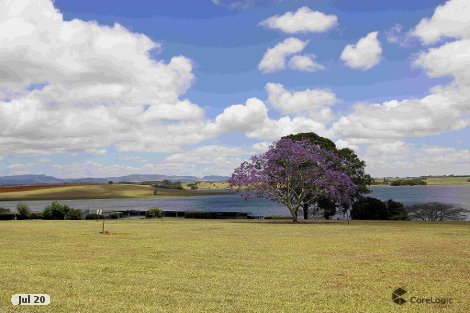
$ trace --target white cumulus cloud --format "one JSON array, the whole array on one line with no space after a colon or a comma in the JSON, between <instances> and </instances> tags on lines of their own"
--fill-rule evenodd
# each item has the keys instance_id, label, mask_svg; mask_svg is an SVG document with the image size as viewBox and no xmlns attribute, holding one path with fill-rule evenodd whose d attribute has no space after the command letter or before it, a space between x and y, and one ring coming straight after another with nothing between
<instances>
[{"instance_id":1,"label":"white cumulus cloud","mask_svg":"<svg viewBox=\"0 0 470 313\"><path fill-rule=\"evenodd\" d=\"M296 38L290 37L279 43L273 47L268 49L265 53L261 61L258 66L258 69L264 73L272 73L286 68L286 59L291 56L300 52L303 51L308 42L300 40Z\"/></svg>"},{"instance_id":2,"label":"white cumulus cloud","mask_svg":"<svg viewBox=\"0 0 470 313\"><path fill-rule=\"evenodd\" d=\"M251 98L246 101L246 104L239 104L233 105L225 109L221 114L217 116L214 123L209 126L214 132L219 133L229 131L244 132L247 137L265 140L277 140L286 135L301 132L315 132L322 135L327 135L323 121L317 121L311 118L302 116L293 117L287 116L283 116L278 119L273 119L268 116L268 110L264 102L256 98Z\"/></svg>"},{"instance_id":3,"label":"white cumulus cloud","mask_svg":"<svg viewBox=\"0 0 470 313\"><path fill-rule=\"evenodd\" d=\"M292 91L286 90L282 84L276 83L268 83L265 88L268 94L268 102L274 107L283 113L291 114L300 113L318 121L326 123L330 121L332 113L330 107L337 102L336 95L328 89L308 89L300 91Z\"/></svg>"},{"instance_id":4,"label":"white cumulus cloud","mask_svg":"<svg viewBox=\"0 0 470 313\"><path fill-rule=\"evenodd\" d=\"M262 26L273 29L277 29L288 34L306 32L316 32L318 33L327 31L337 24L338 18L334 15L328 15L318 11L314 11L307 7L302 7L294 12L290 11L285 13L282 15L278 15L272 16L260 23Z\"/></svg>"},{"instance_id":5,"label":"white cumulus cloud","mask_svg":"<svg viewBox=\"0 0 470 313\"><path fill-rule=\"evenodd\" d=\"M106 153L105 146L114 145L120 150L171 151L184 144L200 142L210 137L211 133L204 133L204 110L183 96L193 81L192 62L184 56L174 56L167 63L151 57L152 52L160 50L162 45L143 34L135 33L118 24L111 26L100 25L96 22L77 19L66 21L51 0L6 0L0 2L0 130L0 148L2 154L17 153L47 153L85 151L95 154Z\"/></svg>"},{"instance_id":6,"label":"white cumulus cloud","mask_svg":"<svg viewBox=\"0 0 470 313\"><path fill-rule=\"evenodd\" d=\"M371 32L364 37L359 40L356 44L350 44L345 47L340 57L345 63L349 67L355 69L368 70L375 66L380 62L382 50L380 42L377 38L378 32Z\"/></svg>"},{"instance_id":7,"label":"white cumulus cloud","mask_svg":"<svg viewBox=\"0 0 470 313\"><path fill-rule=\"evenodd\" d=\"M313 55L296 55L292 57L291 57L288 63L289 68L300 71L313 72L317 71L325 69L323 68L325 67L315 62L315 56Z\"/></svg>"},{"instance_id":8,"label":"white cumulus cloud","mask_svg":"<svg viewBox=\"0 0 470 313\"><path fill-rule=\"evenodd\" d=\"M422 19L418 25L417 25L412 33L420 39L424 44L432 44L443 38L455 38L457 39L470 38L470 1L466 0L451 0L446 2L442 5L437 7L432 17Z\"/></svg>"}]
</instances>

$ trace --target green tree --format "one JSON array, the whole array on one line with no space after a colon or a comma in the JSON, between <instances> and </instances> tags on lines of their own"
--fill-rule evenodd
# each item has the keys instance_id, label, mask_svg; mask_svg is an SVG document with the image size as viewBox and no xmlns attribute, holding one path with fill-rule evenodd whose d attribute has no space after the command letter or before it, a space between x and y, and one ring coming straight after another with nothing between
<instances>
[{"instance_id":1,"label":"green tree","mask_svg":"<svg viewBox=\"0 0 470 313\"><path fill-rule=\"evenodd\" d=\"M370 197L363 197L353 203L351 211L351 219L368 220L388 220L388 213L386 204L378 199Z\"/></svg>"},{"instance_id":2,"label":"green tree","mask_svg":"<svg viewBox=\"0 0 470 313\"><path fill-rule=\"evenodd\" d=\"M465 209L457 206L453 204L449 204L436 202L432 202L430 203L422 203L411 205L406 208L410 217L411 218L416 220L429 221L459 221L464 220L470 215L470 210Z\"/></svg>"},{"instance_id":3,"label":"green tree","mask_svg":"<svg viewBox=\"0 0 470 313\"><path fill-rule=\"evenodd\" d=\"M163 210L160 208L151 208L145 213L145 217L148 218L162 218L163 216Z\"/></svg>"},{"instance_id":4,"label":"green tree","mask_svg":"<svg viewBox=\"0 0 470 313\"><path fill-rule=\"evenodd\" d=\"M67 218L69 213L72 209L69 206L60 204L56 201L55 201L50 204L50 205L46 206L43 212L43 218L49 220L62 220Z\"/></svg>"},{"instance_id":5,"label":"green tree","mask_svg":"<svg viewBox=\"0 0 470 313\"><path fill-rule=\"evenodd\" d=\"M388 218L388 219L393 220L409 220L408 214L406 209L404 205L401 203L390 199L385 202L387 208Z\"/></svg>"}]
</instances>

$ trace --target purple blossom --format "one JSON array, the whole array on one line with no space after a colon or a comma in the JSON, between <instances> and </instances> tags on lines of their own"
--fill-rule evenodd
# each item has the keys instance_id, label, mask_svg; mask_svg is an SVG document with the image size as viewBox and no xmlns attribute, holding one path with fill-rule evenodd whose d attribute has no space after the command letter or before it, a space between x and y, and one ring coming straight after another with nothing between
<instances>
[{"instance_id":1,"label":"purple blossom","mask_svg":"<svg viewBox=\"0 0 470 313\"><path fill-rule=\"evenodd\" d=\"M234 172L229 182L232 189L241 193L244 198L263 197L286 205L292 215L294 221L297 221L298 210L305 204L311 204L321 196L325 196L341 205L348 205L352 202L353 196L357 189L351 178L340 169L344 167L343 161L335 154L307 141L295 141L285 138L271 145L268 151L262 154L252 156L250 162L243 162Z\"/></svg>"}]
</instances>

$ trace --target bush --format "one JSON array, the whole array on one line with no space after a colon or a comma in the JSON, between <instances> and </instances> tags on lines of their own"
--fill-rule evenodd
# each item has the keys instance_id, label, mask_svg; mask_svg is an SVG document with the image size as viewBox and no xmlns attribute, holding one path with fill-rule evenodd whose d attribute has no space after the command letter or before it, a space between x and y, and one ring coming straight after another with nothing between
<instances>
[{"instance_id":1,"label":"bush","mask_svg":"<svg viewBox=\"0 0 470 313\"><path fill-rule=\"evenodd\" d=\"M103 216L102 215L94 214L90 214L86 215L85 219L88 220L103 219Z\"/></svg>"},{"instance_id":2,"label":"bush","mask_svg":"<svg viewBox=\"0 0 470 313\"><path fill-rule=\"evenodd\" d=\"M409 220L408 214L407 211L402 203L390 199L385 202L387 208L388 218L390 220Z\"/></svg>"},{"instance_id":3,"label":"bush","mask_svg":"<svg viewBox=\"0 0 470 313\"><path fill-rule=\"evenodd\" d=\"M81 211L77 209L71 209L67 212L66 217L66 219L73 220L81 220Z\"/></svg>"},{"instance_id":4,"label":"bush","mask_svg":"<svg viewBox=\"0 0 470 313\"><path fill-rule=\"evenodd\" d=\"M368 220L388 220L388 214L386 204L378 199L370 197L363 197L353 203L351 213L351 219Z\"/></svg>"},{"instance_id":5,"label":"bush","mask_svg":"<svg viewBox=\"0 0 470 313\"><path fill-rule=\"evenodd\" d=\"M119 219L121 216L121 214L119 213L111 213L109 216L110 219Z\"/></svg>"},{"instance_id":6,"label":"bush","mask_svg":"<svg viewBox=\"0 0 470 313\"><path fill-rule=\"evenodd\" d=\"M46 206L43 212L43 218L47 220L61 220L66 219L68 213L73 209L68 206L59 204L56 200L48 206ZM72 217L75 214L77 213L72 213Z\"/></svg>"},{"instance_id":7,"label":"bush","mask_svg":"<svg viewBox=\"0 0 470 313\"><path fill-rule=\"evenodd\" d=\"M191 187L191 190L197 190L198 188L199 187L195 184L194 183Z\"/></svg>"},{"instance_id":8,"label":"bush","mask_svg":"<svg viewBox=\"0 0 470 313\"><path fill-rule=\"evenodd\" d=\"M162 218L163 216L163 210L160 208L151 208L146 212L145 213L145 217L148 218Z\"/></svg>"},{"instance_id":9,"label":"bush","mask_svg":"<svg viewBox=\"0 0 470 313\"><path fill-rule=\"evenodd\" d=\"M11 212L10 209L1 208L0 206L0 220L14 220L16 215L16 214Z\"/></svg>"},{"instance_id":10,"label":"bush","mask_svg":"<svg viewBox=\"0 0 470 313\"><path fill-rule=\"evenodd\" d=\"M31 211L29 207L26 204L20 203L16 206L16 209L18 213L18 219L30 219L31 217Z\"/></svg>"},{"instance_id":11,"label":"bush","mask_svg":"<svg viewBox=\"0 0 470 313\"><path fill-rule=\"evenodd\" d=\"M39 212L31 212L30 215L30 219L43 219L43 213Z\"/></svg>"},{"instance_id":12,"label":"bush","mask_svg":"<svg viewBox=\"0 0 470 313\"><path fill-rule=\"evenodd\" d=\"M279 220L288 219L292 219L292 217L288 216L266 216L265 219L272 220Z\"/></svg>"},{"instance_id":13,"label":"bush","mask_svg":"<svg viewBox=\"0 0 470 313\"><path fill-rule=\"evenodd\" d=\"M413 219L425 221L458 221L465 220L470 212L469 210L450 204L435 202L425 203L411 205L406 208L410 217Z\"/></svg>"},{"instance_id":14,"label":"bush","mask_svg":"<svg viewBox=\"0 0 470 313\"><path fill-rule=\"evenodd\" d=\"M185 218L189 218L206 219L210 219L211 217L210 212L205 212L193 211L192 211L185 212L184 217Z\"/></svg>"}]
</instances>

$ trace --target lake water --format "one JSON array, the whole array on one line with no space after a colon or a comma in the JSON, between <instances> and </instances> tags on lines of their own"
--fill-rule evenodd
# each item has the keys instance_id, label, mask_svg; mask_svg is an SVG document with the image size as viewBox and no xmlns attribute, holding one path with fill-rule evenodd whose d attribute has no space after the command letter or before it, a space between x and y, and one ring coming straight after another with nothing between
<instances>
[{"instance_id":1,"label":"lake water","mask_svg":"<svg viewBox=\"0 0 470 313\"><path fill-rule=\"evenodd\" d=\"M218 195L172 198L119 199L103 199L69 200L61 200L60 203L66 204L74 208L82 210L89 210L93 212L97 209L101 209L104 211L115 211L135 209L136 210L144 210L154 207L159 207L165 210L178 211L204 211L245 212L255 216L283 215L286 216L290 214L285 206L263 199L253 199L246 201L242 199L239 195L229 194ZM407 204L438 201L436 202L452 203L470 209L470 185L445 185L446 186L380 187L372 187L371 197L375 197L383 200L392 199ZM42 211L44 207L53 201L42 201L22 201L26 204L34 211ZM14 209L19 201L0 201L0 207Z\"/></svg>"}]
</instances>

